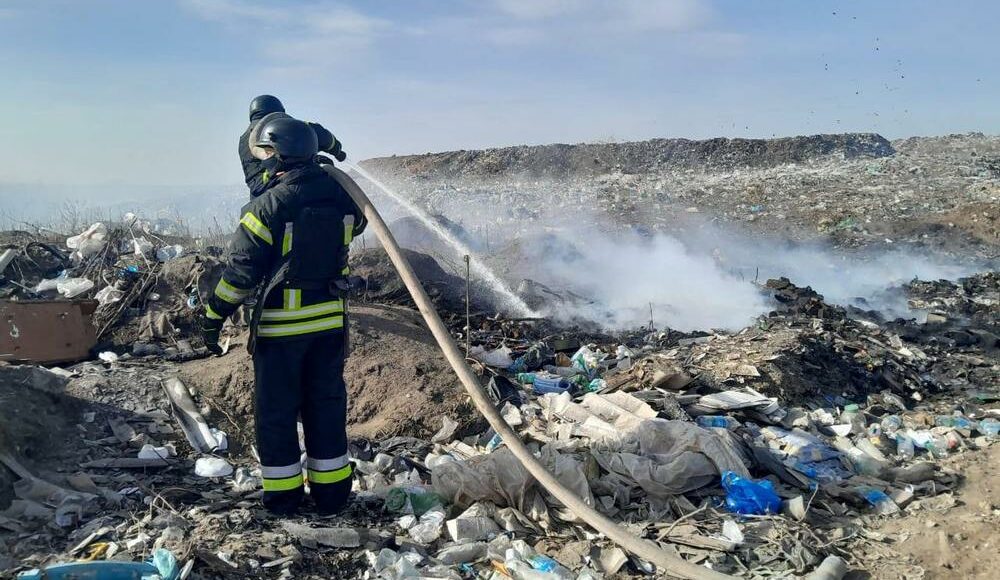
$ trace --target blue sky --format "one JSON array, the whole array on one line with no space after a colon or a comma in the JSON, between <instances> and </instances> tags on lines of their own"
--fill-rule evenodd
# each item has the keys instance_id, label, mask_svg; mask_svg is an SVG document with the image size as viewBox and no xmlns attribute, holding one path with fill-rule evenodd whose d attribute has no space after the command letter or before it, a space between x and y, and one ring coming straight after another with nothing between
<instances>
[{"instance_id":1,"label":"blue sky","mask_svg":"<svg viewBox=\"0 0 1000 580\"><path fill-rule=\"evenodd\" d=\"M0 0L0 66L4 80L0 94L0 183L74 184L203 185L239 183L236 140L246 124L246 106L253 95L265 92L281 97L292 115L323 122L342 139L351 158L516 144L641 139L656 137L770 136L872 130L890 137L972 131L1000 133L1000 78L996 66L1000 4L992 2L939 1L545 0L270 1L244 0Z\"/></svg>"}]
</instances>

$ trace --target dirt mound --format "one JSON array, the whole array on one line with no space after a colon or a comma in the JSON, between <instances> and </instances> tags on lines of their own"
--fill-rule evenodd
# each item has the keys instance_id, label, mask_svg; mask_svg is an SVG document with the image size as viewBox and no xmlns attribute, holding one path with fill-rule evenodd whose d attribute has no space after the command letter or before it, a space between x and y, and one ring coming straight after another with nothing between
<instances>
[{"instance_id":1,"label":"dirt mound","mask_svg":"<svg viewBox=\"0 0 1000 580\"><path fill-rule=\"evenodd\" d=\"M352 252L350 263L352 274L366 279L366 289L363 297L364 301L411 306L415 306L402 280L383 249L375 248ZM465 297L465 281L443 269L434 257L420 252L404 249L403 253L412 267L427 293L438 308L447 311L464 311ZM487 291L478 287L478 283L474 283L475 288L472 296L474 310L488 309L490 304L483 297L492 295Z\"/></svg>"},{"instance_id":2,"label":"dirt mound","mask_svg":"<svg viewBox=\"0 0 1000 580\"><path fill-rule=\"evenodd\" d=\"M987 450L949 457L943 464L943 468L963 474L963 484L955 493L927 499L908 508L906 517L881 521L879 532L898 538L893 547L903 558L885 561L881 558L873 559L871 569L874 578L890 578L909 577L908 572L929 579L974 578L995 578L997 569L1000 565L1000 553L995 546L996 531L1000 522L1000 512L996 509L995 488L1000 469L1000 446L994 445Z\"/></svg>"},{"instance_id":3,"label":"dirt mound","mask_svg":"<svg viewBox=\"0 0 1000 580\"><path fill-rule=\"evenodd\" d=\"M76 418L77 405L69 399L58 394L65 381L38 367L1 365L0 370L0 453L9 454L18 459L32 459L61 446L69 430L70 420ZM12 484L16 477L0 464L0 511L8 507L12 498Z\"/></svg>"},{"instance_id":4,"label":"dirt mound","mask_svg":"<svg viewBox=\"0 0 1000 580\"><path fill-rule=\"evenodd\" d=\"M349 392L349 432L352 437L384 438L399 435L428 437L440 428L442 416L450 416L464 426L476 422L478 416L417 312L402 307L382 306L356 306L351 308L351 335L352 351L344 370ZM253 377L252 362L244 347L244 338L225 357L188 362L181 367L182 380L198 389L210 404L248 425L246 434L253 434Z\"/></svg>"},{"instance_id":5,"label":"dirt mound","mask_svg":"<svg viewBox=\"0 0 1000 580\"><path fill-rule=\"evenodd\" d=\"M366 168L385 173L417 174L432 178L510 175L522 175L538 178L557 178L605 173L611 168L617 168L626 173L640 173L669 168L708 167L724 168L745 167L771 167L789 163L798 163L825 156L840 155L846 158L876 158L894 155L891 143L877 134L863 133L803 136L773 139L738 139L718 138L705 140L663 139L626 143L523 146L370 159L364 162Z\"/></svg>"}]
</instances>

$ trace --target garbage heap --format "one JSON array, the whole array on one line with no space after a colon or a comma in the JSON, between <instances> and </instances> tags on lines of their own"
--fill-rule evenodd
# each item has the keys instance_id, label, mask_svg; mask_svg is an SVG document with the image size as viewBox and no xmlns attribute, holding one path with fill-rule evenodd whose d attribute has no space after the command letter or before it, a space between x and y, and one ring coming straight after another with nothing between
<instances>
[{"instance_id":1,"label":"garbage heap","mask_svg":"<svg viewBox=\"0 0 1000 580\"><path fill-rule=\"evenodd\" d=\"M950 454L993 444L1000 433L997 336L981 327L1000 323L997 276L986 274L953 283L911 284L913 306L936 309L925 323L899 320L888 323L852 318L818 294L782 279L767 282L780 308L739 333L681 337L654 331L618 342L583 344L567 336L531 339L531 324L485 319L472 334L470 357L478 362L504 418L559 480L593 507L643 537L668 544L681 556L721 572L754 577L807 573L827 559L827 567L838 568L844 562L864 568L866 523L871 517L892 516L955 488L957 474L939 470L938 462ZM457 422L447 417L432 441L395 441L353 450L360 474L359 493L385 499L388 511L398 514L397 547L368 552L372 578L461 578L462 574L496 578L593 578L624 572L654 572L652 567L601 539L537 485L492 430L456 437ZM975 303L976 328L965 318L959 330L942 321L967 311ZM974 337L958 342L955 332Z\"/></svg>"},{"instance_id":2,"label":"garbage heap","mask_svg":"<svg viewBox=\"0 0 1000 580\"><path fill-rule=\"evenodd\" d=\"M94 223L79 234L66 238L52 232L6 232L0 255L0 306L21 332L4 338L5 360L50 363L80 360L97 344L142 342L140 350L150 343L164 343L161 348L173 348L172 355L191 350L175 345L193 327L199 290L204 291L213 275L218 278L220 248L205 247L189 238L161 233L158 225L131 214L125 214L120 222ZM45 339L54 328L41 322L53 316L62 321L59 330L73 338L72 344L58 345Z\"/></svg>"},{"instance_id":3,"label":"garbage heap","mask_svg":"<svg viewBox=\"0 0 1000 580\"><path fill-rule=\"evenodd\" d=\"M873 313L853 312L828 304L818 293L779 278L761 287L775 298L776 310L737 333L640 330L615 335L556 327L550 322L475 315L468 326L455 312L447 316L506 421L561 482L602 513L687 560L723 573L759 578L868 567L875 543L871 523L952 498L961 475L941 465L946 457L995 444L1000 430L998 328L1000 321L1000 278L984 273L955 283L911 283L905 290L923 320L884 320ZM355 499L345 513L326 519L306 511L299 517L279 520L259 508L260 474L251 448L230 449L225 430L237 441L251 441L244 417L221 418L211 398L174 380L179 366L167 353L142 352L104 358L62 370L0 366L0 375L19 373L10 383L55 392L49 406L63 424L56 471L35 473L5 453L0 459L16 475L14 503L0 515L0 535L18 560L0 555L0 571L81 558L108 564L145 559L164 578L322 577L547 579L632 577L658 573L652 565L626 553L583 524L543 490L517 462L496 433L466 416L442 417L440 430L428 440L405 436L375 441L352 438L350 451L356 466ZM66 402L92 401L80 411Z\"/></svg>"}]
</instances>

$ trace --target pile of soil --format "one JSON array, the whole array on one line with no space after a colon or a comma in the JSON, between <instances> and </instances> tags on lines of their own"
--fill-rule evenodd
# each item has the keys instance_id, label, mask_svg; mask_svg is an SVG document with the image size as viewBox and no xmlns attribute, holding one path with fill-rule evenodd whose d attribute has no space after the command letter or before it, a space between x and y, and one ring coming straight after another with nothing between
<instances>
[{"instance_id":1,"label":"pile of soil","mask_svg":"<svg viewBox=\"0 0 1000 580\"><path fill-rule=\"evenodd\" d=\"M442 417L452 417L463 428L477 422L478 415L418 314L406 308L389 306L353 306L350 317L351 354L346 363L345 374L349 395L349 432L350 436L380 439L400 435L428 438L440 428ZM253 432L253 364L245 349L246 335L232 342L230 353L222 357L192 361L181 365L182 380L190 386L194 386L211 405L247 425L247 435Z\"/></svg>"},{"instance_id":2,"label":"pile of soil","mask_svg":"<svg viewBox=\"0 0 1000 580\"><path fill-rule=\"evenodd\" d=\"M397 271L383 249L379 248L352 251L350 263L352 275L360 276L366 280L366 287L362 300L367 301L403 305L416 307ZM403 254L420 280L424 289L439 310L456 312L465 310L465 280L444 270L435 258L425 253L403 249ZM492 295L475 285L472 295L472 306L473 310L490 309L490 302L483 298Z\"/></svg>"},{"instance_id":3,"label":"pile of soil","mask_svg":"<svg viewBox=\"0 0 1000 580\"><path fill-rule=\"evenodd\" d=\"M41 386L55 390L59 386L53 381L39 381L35 375L48 372L33 367L0 365L0 453L10 455L16 459L31 464L33 459L39 459L49 452L64 446L66 438L78 418L79 407L72 399L36 388ZM0 464L0 511L8 508L13 497L12 483L19 478Z\"/></svg>"}]
</instances>

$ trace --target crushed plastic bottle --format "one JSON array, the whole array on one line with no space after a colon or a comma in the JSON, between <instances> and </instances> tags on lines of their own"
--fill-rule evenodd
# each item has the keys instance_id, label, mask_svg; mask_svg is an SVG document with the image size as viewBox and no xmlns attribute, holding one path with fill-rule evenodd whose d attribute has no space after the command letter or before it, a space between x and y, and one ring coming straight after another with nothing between
<instances>
[{"instance_id":1,"label":"crushed plastic bottle","mask_svg":"<svg viewBox=\"0 0 1000 580\"><path fill-rule=\"evenodd\" d=\"M883 417L881 423L881 428L883 433L890 435L894 433L902 428L902 419L897 415L888 415Z\"/></svg>"},{"instance_id":2,"label":"crushed plastic bottle","mask_svg":"<svg viewBox=\"0 0 1000 580\"><path fill-rule=\"evenodd\" d=\"M871 505L875 508L876 513L880 515L888 515L900 512L900 509L890 497L882 491L876 488L866 486L856 487L856 492Z\"/></svg>"},{"instance_id":3,"label":"crushed plastic bottle","mask_svg":"<svg viewBox=\"0 0 1000 580\"><path fill-rule=\"evenodd\" d=\"M942 427L950 427L963 430L972 430L977 428L977 423L963 416L957 414L955 415L939 415L935 417L935 425Z\"/></svg>"},{"instance_id":4,"label":"crushed plastic bottle","mask_svg":"<svg viewBox=\"0 0 1000 580\"><path fill-rule=\"evenodd\" d=\"M915 454L915 447L913 439L907 434L902 432L896 433L897 455L902 458L908 460L913 458Z\"/></svg>"},{"instance_id":5,"label":"crushed plastic bottle","mask_svg":"<svg viewBox=\"0 0 1000 580\"><path fill-rule=\"evenodd\" d=\"M497 432L489 441L486 446L487 451L491 452L501 445L503 442L501 435Z\"/></svg>"},{"instance_id":6,"label":"crushed plastic bottle","mask_svg":"<svg viewBox=\"0 0 1000 580\"><path fill-rule=\"evenodd\" d=\"M722 474L722 484L727 493L726 498L726 507L734 513L762 515L780 512L781 507L781 500L775 492L770 481L766 480L756 481L742 477L731 471L727 471Z\"/></svg>"},{"instance_id":7,"label":"crushed plastic bottle","mask_svg":"<svg viewBox=\"0 0 1000 580\"><path fill-rule=\"evenodd\" d=\"M704 428L720 428L734 430L741 425L738 420L728 416L719 416L705 415L703 416L698 416L695 420L698 425Z\"/></svg>"},{"instance_id":8,"label":"crushed plastic bottle","mask_svg":"<svg viewBox=\"0 0 1000 580\"><path fill-rule=\"evenodd\" d=\"M415 541L421 544L429 544L437 540L441 536L443 529L446 516L444 512L439 507L424 514L419 518L419 522L408 530L410 537Z\"/></svg>"},{"instance_id":9,"label":"crushed plastic bottle","mask_svg":"<svg viewBox=\"0 0 1000 580\"><path fill-rule=\"evenodd\" d=\"M989 438L995 439L1000 437L1000 421L992 418L984 418L979 423L978 429L981 433Z\"/></svg>"}]
</instances>

